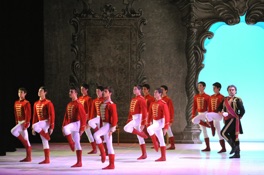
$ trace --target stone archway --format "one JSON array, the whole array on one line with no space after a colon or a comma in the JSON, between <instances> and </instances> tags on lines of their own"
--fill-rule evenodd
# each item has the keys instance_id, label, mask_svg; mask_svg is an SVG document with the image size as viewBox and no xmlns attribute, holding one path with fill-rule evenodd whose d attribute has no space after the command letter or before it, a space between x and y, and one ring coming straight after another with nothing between
<instances>
[{"instance_id":1,"label":"stone archway","mask_svg":"<svg viewBox=\"0 0 264 175\"><path fill-rule=\"evenodd\" d=\"M188 1L184 0L175 0L175 3L182 13L183 14L182 23L186 26L187 30L187 39L185 53L186 51L187 71L187 76L185 85L187 97L187 104L185 114L187 125L183 132L183 136L182 143L201 143L199 138L200 132L199 126L192 124L190 118L192 111L192 107L193 99L194 95L198 92L196 86L198 79L199 73L203 68L204 54L206 51L204 47L204 42L206 38L211 38L215 35L211 32L209 32L209 28L216 22L224 22L228 25L234 25L240 23L240 16L246 15L246 24L252 25L264 21L264 0L220 0L222 1L214 0L192 0Z\"/></svg>"}]
</instances>

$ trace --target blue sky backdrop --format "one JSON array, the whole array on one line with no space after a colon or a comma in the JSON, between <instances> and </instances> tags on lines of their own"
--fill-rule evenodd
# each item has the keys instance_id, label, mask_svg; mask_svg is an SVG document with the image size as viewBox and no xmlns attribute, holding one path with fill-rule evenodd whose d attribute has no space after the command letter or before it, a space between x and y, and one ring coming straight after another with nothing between
<instances>
[{"instance_id":1,"label":"blue sky backdrop","mask_svg":"<svg viewBox=\"0 0 264 175\"><path fill-rule=\"evenodd\" d=\"M246 25L244 16L242 16L239 24L233 26L229 26L222 22L216 23L211 26L210 31L214 33L214 37L211 39L206 39L205 44L206 53L205 54L204 64L205 66L200 73L198 80L206 82L206 87L205 92L212 96L213 92L212 84L219 81L222 85L221 93L226 97L228 94L226 89L228 85L233 84L238 87L237 96L241 97L244 103L246 112L241 122L244 130L244 134L239 136L241 141L264 141L264 135L263 131L264 125L264 82L263 78L264 72L264 23L262 22L255 25ZM217 133L214 138L210 136L211 140L218 141ZM224 125L221 121L221 127Z\"/></svg>"}]
</instances>

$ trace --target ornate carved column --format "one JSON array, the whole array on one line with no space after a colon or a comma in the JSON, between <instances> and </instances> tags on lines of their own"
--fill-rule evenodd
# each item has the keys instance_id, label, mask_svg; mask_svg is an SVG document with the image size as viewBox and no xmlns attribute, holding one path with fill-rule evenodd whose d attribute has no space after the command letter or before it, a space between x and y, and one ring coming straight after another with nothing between
<instances>
[{"instance_id":1,"label":"ornate carved column","mask_svg":"<svg viewBox=\"0 0 264 175\"><path fill-rule=\"evenodd\" d=\"M194 45L196 38L197 30L195 27L194 23L191 23L191 25L187 27L187 35L188 33L186 48L187 65L187 69L188 69L185 87L186 92L188 100L189 99L193 99L194 96L196 91L195 84L197 80L196 75L196 67L194 50ZM201 131L199 127L199 125L193 125L190 117L192 113L192 106L193 100L189 100L187 101L186 112L186 119L187 125L184 130L183 133L183 142L188 143L201 143L200 139L199 138Z\"/></svg>"},{"instance_id":2,"label":"ornate carved column","mask_svg":"<svg viewBox=\"0 0 264 175\"><path fill-rule=\"evenodd\" d=\"M252 0L248 2L247 1L246 8L247 6L247 11L245 19L247 24L253 25L259 22L264 22L264 0Z\"/></svg>"}]
</instances>

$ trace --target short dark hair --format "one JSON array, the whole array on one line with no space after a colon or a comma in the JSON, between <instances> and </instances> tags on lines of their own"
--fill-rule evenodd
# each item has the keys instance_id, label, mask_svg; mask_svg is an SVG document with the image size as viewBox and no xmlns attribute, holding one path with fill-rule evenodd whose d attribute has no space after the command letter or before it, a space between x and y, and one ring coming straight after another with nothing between
<instances>
[{"instance_id":1,"label":"short dark hair","mask_svg":"<svg viewBox=\"0 0 264 175\"><path fill-rule=\"evenodd\" d=\"M149 91L150 89L150 85L148 84L143 84L142 88L143 87L144 87L148 89Z\"/></svg>"},{"instance_id":2,"label":"short dark hair","mask_svg":"<svg viewBox=\"0 0 264 175\"><path fill-rule=\"evenodd\" d=\"M100 90L103 91L104 89L104 87L100 85L99 85L95 88Z\"/></svg>"},{"instance_id":3,"label":"short dark hair","mask_svg":"<svg viewBox=\"0 0 264 175\"><path fill-rule=\"evenodd\" d=\"M46 91L47 93L47 88L44 86L42 86L38 89L43 89L45 93Z\"/></svg>"},{"instance_id":4,"label":"short dark hair","mask_svg":"<svg viewBox=\"0 0 264 175\"><path fill-rule=\"evenodd\" d=\"M142 89L142 86L138 84L133 86L136 87L140 90Z\"/></svg>"},{"instance_id":5,"label":"short dark hair","mask_svg":"<svg viewBox=\"0 0 264 175\"><path fill-rule=\"evenodd\" d=\"M206 83L202 81L201 81L199 82L198 83L198 84L202 84L204 88L205 86L206 88Z\"/></svg>"},{"instance_id":6,"label":"short dark hair","mask_svg":"<svg viewBox=\"0 0 264 175\"><path fill-rule=\"evenodd\" d=\"M159 86L163 88L167 91L168 91L168 87L165 85L164 85Z\"/></svg>"},{"instance_id":7,"label":"short dark hair","mask_svg":"<svg viewBox=\"0 0 264 175\"><path fill-rule=\"evenodd\" d=\"M234 87L237 92L237 87L234 85L229 85L227 88L227 92L230 87Z\"/></svg>"},{"instance_id":8,"label":"short dark hair","mask_svg":"<svg viewBox=\"0 0 264 175\"><path fill-rule=\"evenodd\" d=\"M27 89L23 87L21 87L17 90L24 91L22 92L27 93Z\"/></svg>"},{"instance_id":9,"label":"short dark hair","mask_svg":"<svg viewBox=\"0 0 264 175\"><path fill-rule=\"evenodd\" d=\"M89 85L86 83L83 83L80 85L86 89L89 89Z\"/></svg>"},{"instance_id":10,"label":"short dark hair","mask_svg":"<svg viewBox=\"0 0 264 175\"><path fill-rule=\"evenodd\" d=\"M105 90L106 89L111 93L113 94L113 88L110 86L105 86L103 89Z\"/></svg>"},{"instance_id":11,"label":"short dark hair","mask_svg":"<svg viewBox=\"0 0 264 175\"><path fill-rule=\"evenodd\" d=\"M79 90L80 89L75 86L73 84L72 87L71 85L69 89L71 90L75 90L77 94Z\"/></svg>"},{"instance_id":12,"label":"short dark hair","mask_svg":"<svg viewBox=\"0 0 264 175\"><path fill-rule=\"evenodd\" d=\"M220 89L221 89L222 86L221 85L219 82L216 82L212 85L214 86Z\"/></svg>"},{"instance_id":13,"label":"short dark hair","mask_svg":"<svg viewBox=\"0 0 264 175\"><path fill-rule=\"evenodd\" d=\"M162 94L163 92L162 88L160 87L155 89L156 90L157 90L159 94ZM164 87L164 89L165 89L165 88Z\"/></svg>"}]
</instances>

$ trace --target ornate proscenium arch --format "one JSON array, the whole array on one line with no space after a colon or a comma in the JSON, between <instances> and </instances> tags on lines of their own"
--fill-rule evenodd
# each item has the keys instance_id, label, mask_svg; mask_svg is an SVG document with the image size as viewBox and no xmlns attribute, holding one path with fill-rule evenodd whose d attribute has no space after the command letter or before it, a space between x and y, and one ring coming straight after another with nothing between
<instances>
[{"instance_id":1,"label":"ornate proscenium arch","mask_svg":"<svg viewBox=\"0 0 264 175\"><path fill-rule=\"evenodd\" d=\"M197 85L198 77L200 72L203 68L204 54L206 51L204 47L204 42L206 38L212 38L214 34L211 32L209 32L209 28L216 22L224 22L228 25L234 25L240 23L240 16L247 14L246 15L246 23L249 24L256 24L256 23L264 20L264 1L262 0L193 0L174 0L175 3L183 15L182 22L186 26L187 30L186 54L187 68L187 72L186 85L185 83L187 98L188 100L186 108L186 119L187 125L183 132L183 138L182 142L187 143L201 143L199 136L201 132L198 125L193 125L190 118L192 114L193 100L194 95L198 92L196 85Z\"/></svg>"}]
</instances>

